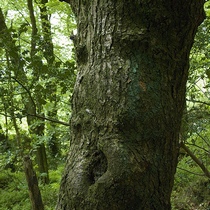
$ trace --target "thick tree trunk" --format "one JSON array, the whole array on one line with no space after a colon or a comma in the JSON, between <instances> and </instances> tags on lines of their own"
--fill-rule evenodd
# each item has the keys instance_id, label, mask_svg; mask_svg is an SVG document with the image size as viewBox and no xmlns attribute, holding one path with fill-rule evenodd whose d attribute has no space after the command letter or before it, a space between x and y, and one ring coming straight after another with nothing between
<instances>
[{"instance_id":1,"label":"thick tree trunk","mask_svg":"<svg viewBox=\"0 0 210 210\"><path fill-rule=\"evenodd\" d=\"M156 1L142 0L130 1L120 0L112 1L104 0L78 1L71 0L70 3L77 19L78 29L78 36L74 38L76 50L78 67L78 75L73 96L72 107L71 131L72 131L70 152L62 181L57 209L68 210L72 209L85 210L126 210L130 209L137 210L149 209L164 210L170 209L170 198L177 162L179 147L179 133L185 98L185 88L188 72L188 60L189 54L197 27L204 19L203 6L204 0Z\"/></svg>"}]
</instances>

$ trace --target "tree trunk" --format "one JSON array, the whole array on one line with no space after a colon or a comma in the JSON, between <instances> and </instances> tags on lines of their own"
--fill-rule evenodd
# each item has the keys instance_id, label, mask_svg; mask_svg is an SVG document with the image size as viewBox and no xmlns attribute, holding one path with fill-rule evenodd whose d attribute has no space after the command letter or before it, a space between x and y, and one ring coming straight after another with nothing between
<instances>
[{"instance_id":1,"label":"tree trunk","mask_svg":"<svg viewBox=\"0 0 210 210\"><path fill-rule=\"evenodd\" d=\"M44 206L42 200L41 194L39 189L37 177L35 171L34 172L32 162L29 156L25 156L24 159L24 168L27 182L29 191L29 194L32 206L32 210L44 210Z\"/></svg>"},{"instance_id":2,"label":"tree trunk","mask_svg":"<svg viewBox=\"0 0 210 210\"><path fill-rule=\"evenodd\" d=\"M42 99L45 98L44 93L40 90L44 89L40 85L36 84L34 87L35 93L34 99L35 101L34 102L32 98L29 98L27 105L26 103L27 111L27 122L30 127L30 133L33 134L37 135L39 137L44 136L45 126L45 120L44 122L43 118L39 124L34 124L37 120L36 114L41 115L45 115L41 112L43 112L42 107L45 102L46 101ZM39 80L41 76L40 69L42 69L43 65L42 61L42 57L37 56L38 49L37 44L38 46L39 37L37 25L36 20L34 13L34 11L33 0L27 0L27 3L30 16L31 26L32 24L31 43L31 49L30 54L33 68L34 83L38 81L40 81ZM39 171L41 175L41 180L43 184L49 184L49 178L48 165L45 145L42 141L41 144L38 140L37 144L36 153L36 161L38 165ZM39 63L39 65L36 64Z\"/></svg>"},{"instance_id":3,"label":"tree trunk","mask_svg":"<svg viewBox=\"0 0 210 210\"><path fill-rule=\"evenodd\" d=\"M43 36L43 54L45 58L47 61L47 65L49 78L51 74L56 74L58 70L56 67L55 62L54 48L52 40L52 36L50 18L48 14L47 8L48 0L41 0L41 3L39 7L40 9L40 15L42 28ZM57 114L58 107L57 106L57 87L54 81L51 81L50 78L46 87L48 90L47 97L49 100L53 105L53 106L52 110L48 110L47 115L51 118L56 118ZM54 129L54 132L49 140L49 145L50 152L53 157L55 157L60 154L59 153L59 140L57 137L56 133L56 129ZM55 125L53 122L49 122L51 128L55 127Z\"/></svg>"},{"instance_id":4,"label":"tree trunk","mask_svg":"<svg viewBox=\"0 0 210 210\"><path fill-rule=\"evenodd\" d=\"M188 73L188 58L196 30L204 17L203 6L204 0L160 1L138 0L134 1L116 0L118 1L99 0L84 1L69 0L76 17L78 28L78 35L74 39L76 51L78 68L78 74L72 101L71 138L71 145L66 167L62 180L57 210L63 209L90 210L96 209L103 210L139 210L147 209L166 210L171 209L170 200L179 149L179 133L184 105L186 84Z\"/></svg>"}]
</instances>

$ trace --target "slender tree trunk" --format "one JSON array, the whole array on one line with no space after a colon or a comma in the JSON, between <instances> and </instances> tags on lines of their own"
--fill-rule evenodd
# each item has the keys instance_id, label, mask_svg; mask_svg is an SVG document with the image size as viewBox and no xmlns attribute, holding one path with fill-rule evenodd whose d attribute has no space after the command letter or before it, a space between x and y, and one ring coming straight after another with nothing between
<instances>
[{"instance_id":1,"label":"slender tree trunk","mask_svg":"<svg viewBox=\"0 0 210 210\"><path fill-rule=\"evenodd\" d=\"M29 156L25 156L24 159L24 169L27 182L28 186L30 199L32 206L32 210L44 210L44 206L42 200L41 194L39 189L37 177L35 171L34 172L32 162Z\"/></svg>"},{"instance_id":2,"label":"slender tree trunk","mask_svg":"<svg viewBox=\"0 0 210 210\"><path fill-rule=\"evenodd\" d=\"M56 66L55 65L54 46L53 45L52 38L51 25L49 15L47 10L47 6L48 0L41 0L40 9L40 15L42 28L43 36L43 45L44 57L46 58L48 71L49 76L52 75L56 74L57 70ZM47 115L51 118L56 118L57 114L57 87L54 81L50 80L49 81L46 87L48 90L47 97L49 100L53 105L53 106L52 110L48 110ZM58 139L56 134L56 130L54 128L54 132L49 140L49 144L50 152L53 157L57 156L59 153L59 139ZM49 122L51 128L55 127L55 125L53 122Z\"/></svg>"},{"instance_id":3,"label":"slender tree trunk","mask_svg":"<svg viewBox=\"0 0 210 210\"><path fill-rule=\"evenodd\" d=\"M66 167L62 180L57 210L63 209L90 210L96 209L103 210L126 210L130 209L137 210L166 210L171 209L170 200L179 149L179 132L184 105L186 84L188 73L188 58L196 30L204 17L203 6L204 0L161 1L139 0L132 1L118 0L114 1L102 0L80 1L72 0L69 1L76 16L78 28L78 36L74 38L76 51L78 68L78 74L72 101L71 138L71 145Z\"/></svg>"},{"instance_id":4,"label":"slender tree trunk","mask_svg":"<svg viewBox=\"0 0 210 210\"><path fill-rule=\"evenodd\" d=\"M30 98L28 100L26 105L27 109L27 114L28 112L27 119L28 124L31 128L30 129L30 133L36 135L40 137L44 135L45 126L45 122L46 121L42 120L39 125L34 125L35 121L37 121L36 114L43 115L42 113L43 97L44 99L43 92L39 89L43 87L40 87L37 83L34 87L35 91L34 92L36 93L34 99ZM40 39L38 32L38 30L36 20L34 13L34 11L33 0L27 0L27 3L32 27L31 40L31 49L30 53L33 69L34 82L36 83L40 79L41 75L41 70L43 66L41 57L37 56L38 48L37 46ZM42 143L38 142L37 144L36 153L36 160L38 165L39 171L41 175L41 179L42 183L47 184L49 183L49 179L48 166L46 150L45 145L42 141ZM39 63L39 65L36 64Z\"/></svg>"}]
</instances>

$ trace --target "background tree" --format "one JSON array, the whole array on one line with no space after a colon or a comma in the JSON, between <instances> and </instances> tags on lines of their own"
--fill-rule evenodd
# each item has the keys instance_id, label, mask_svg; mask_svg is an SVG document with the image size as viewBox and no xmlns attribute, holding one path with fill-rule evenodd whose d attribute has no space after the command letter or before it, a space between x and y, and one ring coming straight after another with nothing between
<instances>
[{"instance_id":1,"label":"background tree","mask_svg":"<svg viewBox=\"0 0 210 210\"><path fill-rule=\"evenodd\" d=\"M182 141L191 152L191 156L181 147L178 167L175 178L175 184L173 190L172 200L174 209L185 209L190 210L194 208L203 209L209 209L209 191L210 183L209 179L210 163L209 149L210 143L209 133L210 129L210 107L209 101L210 97L209 86L209 60L210 56L209 41L210 24L209 20L210 10L210 3L209 1L205 3L206 18L200 26L196 35L190 57L190 68L187 86L186 108L183 119L183 128L180 136ZM195 162L191 157L192 155L197 161Z\"/></svg>"},{"instance_id":2,"label":"background tree","mask_svg":"<svg viewBox=\"0 0 210 210\"><path fill-rule=\"evenodd\" d=\"M131 1L73 1L69 2L76 16L78 36L74 38L77 58L78 74L73 96L71 126L71 145L68 160L62 181L57 209L171 209L170 200L179 149L179 135L185 100L186 83L188 75L189 63L189 55L197 28L204 18L203 6L204 2L191 0L181 2L167 1Z\"/></svg>"},{"instance_id":3,"label":"background tree","mask_svg":"<svg viewBox=\"0 0 210 210\"><path fill-rule=\"evenodd\" d=\"M64 58L57 44L55 44L55 53L54 48L52 30L57 30L51 26L50 17L53 15L59 17L58 13L49 9L60 3L52 0L51 5L46 1L40 2L29 0L27 2L23 1L17 6L12 0L6 6L6 2L2 3L3 9L0 14L1 46L1 55L2 61L1 68L1 100L4 105L2 108L5 118L6 123L3 127L11 132L12 128L7 127L10 120L15 128L17 143L17 148L12 151L20 158L24 155L29 154L36 154L36 161L38 165L40 174L42 174L44 184L49 182L48 176L47 155L45 145L51 145L49 142L53 135L60 136L67 132L68 127L60 130L59 126L50 133L48 120L58 123L64 124L68 126L68 119L63 117L67 122L59 122L57 112L67 107L64 103L68 103L68 97L70 96L75 74L75 62L71 59L62 61ZM68 17L67 12L72 12L67 8L65 16ZM57 153L61 153L61 148L57 148ZM53 167L57 166L54 161ZM71 81L67 82L68 78ZM47 113L54 113L54 115ZM63 36L64 39L68 39ZM58 104L59 108L56 107Z\"/></svg>"}]
</instances>

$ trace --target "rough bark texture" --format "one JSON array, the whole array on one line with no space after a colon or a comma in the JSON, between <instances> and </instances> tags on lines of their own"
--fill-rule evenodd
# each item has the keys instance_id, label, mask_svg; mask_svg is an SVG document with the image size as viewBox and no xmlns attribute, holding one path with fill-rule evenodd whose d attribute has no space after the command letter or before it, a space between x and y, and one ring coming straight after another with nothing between
<instances>
[{"instance_id":1,"label":"rough bark texture","mask_svg":"<svg viewBox=\"0 0 210 210\"><path fill-rule=\"evenodd\" d=\"M76 16L78 27L78 35L74 38L78 65L78 74L72 101L71 138L70 150L64 174L62 179L57 210L96 210L126 210L130 209L137 210L166 210L171 209L170 198L177 162L177 157L179 149L179 133L185 98L185 89L188 73L188 60L189 54L197 27L202 21L204 17L203 6L204 0L160 0L156 1L144 0L129 1L125 0L79 0L69 1Z\"/></svg>"}]
</instances>

